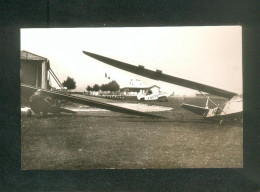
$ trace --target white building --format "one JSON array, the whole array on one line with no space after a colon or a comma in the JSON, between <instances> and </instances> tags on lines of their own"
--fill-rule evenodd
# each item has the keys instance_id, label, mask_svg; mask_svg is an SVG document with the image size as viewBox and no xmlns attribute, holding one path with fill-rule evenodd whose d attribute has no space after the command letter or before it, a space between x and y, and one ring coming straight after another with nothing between
<instances>
[{"instance_id":1,"label":"white building","mask_svg":"<svg viewBox=\"0 0 260 192\"><path fill-rule=\"evenodd\" d=\"M121 89L121 93L122 91L124 95L133 96L137 96L138 93L141 93L145 95L153 93L156 94L160 92L160 87L156 85L152 85L154 86L133 86L125 87Z\"/></svg>"}]
</instances>

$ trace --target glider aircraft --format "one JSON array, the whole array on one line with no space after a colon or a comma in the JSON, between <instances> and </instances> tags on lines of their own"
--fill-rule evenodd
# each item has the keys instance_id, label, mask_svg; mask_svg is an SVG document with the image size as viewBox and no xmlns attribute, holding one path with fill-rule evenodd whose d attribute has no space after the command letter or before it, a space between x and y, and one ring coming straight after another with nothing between
<instances>
[{"instance_id":1,"label":"glider aircraft","mask_svg":"<svg viewBox=\"0 0 260 192\"><path fill-rule=\"evenodd\" d=\"M83 53L95 59L112 66L135 74L156 80L158 80L177 85L196 90L200 92L203 96L207 98L206 106L204 107L187 104L183 103L181 107L192 112L196 114L201 115L206 119L218 120L220 124L227 120L240 121L242 124L243 118L243 103L242 94L240 94L233 92L221 89L207 85L192 81L172 76L165 74L160 70L153 71L145 68L141 65L137 66L116 60L96 54L84 51ZM218 105L208 97L201 92L209 93L221 97L227 98L228 100L222 107ZM208 106L209 101L215 105L215 107L210 109Z\"/></svg>"},{"instance_id":2,"label":"glider aircraft","mask_svg":"<svg viewBox=\"0 0 260 192\"><path fill-rule=\"evenodd\" d=\"M51 97L52 99L63 100L71 102L90 106L108 110L127 114L140 116L154 118L164 118L159 116L158 116L138 111L109 104L103 102L95 101L90 99L84 98L77 96L67 94L69 93L58 91L54 91L46 89L40 89L37 87L21 83L21 95L23 99L27 101L28 104L29 102L29 97L35 93L37 91L41 91L44 95L45 96ZM54 110L58 112L73 113L73 111L59 107L54 107Z\"/></svg>"}]
</instances>

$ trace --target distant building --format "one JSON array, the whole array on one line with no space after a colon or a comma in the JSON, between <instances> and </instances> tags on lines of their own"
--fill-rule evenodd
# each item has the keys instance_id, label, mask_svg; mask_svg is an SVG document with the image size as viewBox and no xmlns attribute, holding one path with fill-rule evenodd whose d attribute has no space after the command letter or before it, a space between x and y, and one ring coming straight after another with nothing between
<instances>
[{"instance_id":1,"label":"distant building","mask_svg":"<svg viewBox=\"0 0 260 192\"><path fill-rule=\"evenodd\" d=\"M67 87L51 87L51 90L56 91L54 90L58 91L62 91L66 90L67 91L68 90Z\"/></svg>"},{"instance_id":2,"label":"distant building","mask_svg":"<svg viewBox=\"0 0 260 192\"><path fill-rule=\"evenodd\" d=\"M25 51L21 51L20 54L20 73L21 83L22 83L42 88L47 89L48 87L47 73L50 68L50 65L48 59L32 53Z\"/></svg>"},{"instance_id":3,"label":"distant building","mask_svg":"<svg viewBox=\"0 0 260 192\"><path fill-rule=\"evenodd\" d=\"M124 93L124 95L138 96L136 95L139 93L143 93L143 94L151 92L152 93L159 93L160 89L160 87L156 85L152 85L154 86L148 86L150 87L144 86L134 86L121 88L120 91Z\"/></svg>"}]
</instances>

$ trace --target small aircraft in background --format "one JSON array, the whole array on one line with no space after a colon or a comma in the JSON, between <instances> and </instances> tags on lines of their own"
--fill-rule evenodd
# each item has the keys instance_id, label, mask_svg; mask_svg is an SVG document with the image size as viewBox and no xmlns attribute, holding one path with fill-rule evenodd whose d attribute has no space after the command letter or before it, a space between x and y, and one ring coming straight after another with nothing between
<instances>
[{"instance_id":1,"label":"small aircraft in background","mask_svg":"<svg viewBox=\"0 0 260 192\"><path fill-rule=\"evenodd\" d=\"M83 51L83 53L95 59L112 66L135 74L156 80L158 80L174 84L181 86L199 91L207 100L205 107L198 106L182 103L181 107L192 112L196 114L201 115L206 119L218 120L220 124L227 120L240 121L242 124L243 118L243 100L242 95L234 92L228 91L214 87L192 81L172 76L165 74L163 74L161 70L151 71L153 70L146 69L142 66L136 66L116 60L89 52ZM203 92L209 93L218 96L223 97L229 100L222 106L218 105L208 97L203 94ZM208 105L209 100L216 107L209 109Z\"/></svg>"},{"instance_id":2,"label":"small aircraft in background","mask_svg":"<svg viewBox=\"0 0 260 192\"><path fill-rule=\"evenodd\" d=\"M168 93L160 91L157 93L153 93L152 90L148 90L148 91L144 93L145 92L139 92L137 95L137 99L141 101L144 101L155 100L167 102L168 101L168 97L174 94L172 93L174 92Z\"/></svg>"},{"instance_id":3,"label":"small aircraft in background","mask_svg":"<svg viewBox=\"0 0 260 192\"><path fill-rule=\"evenodd\" d=\"M158 85L146 86L142 84L140 80L132 80L131 78L131 83L130 81L131 86L128 86L121 89L121 93L122 91L124 95L135 95L139 101L164 101L164 102L168 101L168 97L174 94L174 92L173 91L169 92L171 91L166 92L161 90L161 89Z\"/></svg>"}]
</instances>

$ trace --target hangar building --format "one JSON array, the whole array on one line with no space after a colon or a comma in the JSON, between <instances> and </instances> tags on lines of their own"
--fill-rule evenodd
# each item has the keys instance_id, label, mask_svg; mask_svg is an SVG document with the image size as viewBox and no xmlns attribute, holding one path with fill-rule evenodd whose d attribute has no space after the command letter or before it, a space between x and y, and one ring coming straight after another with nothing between
<instances>
[{"instance_id":1,"label":"hangar building","mask_svg":"<svg viewBox=\"0 0 260 192\"><path fill-rule=\"evenodd\" d=\"M48 83L47 75L50 68L50 65L48 59L32 53L25 51L21 51L20 54L20 77L21 83L22 83L26 84L45 89L49 88Z\"/></svg>"}]
</instances>

